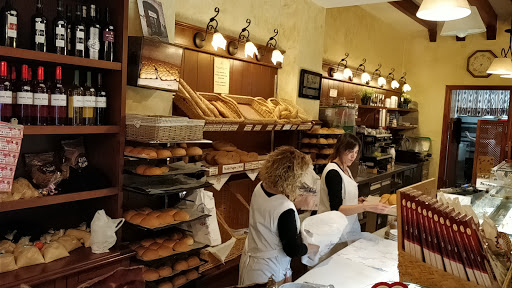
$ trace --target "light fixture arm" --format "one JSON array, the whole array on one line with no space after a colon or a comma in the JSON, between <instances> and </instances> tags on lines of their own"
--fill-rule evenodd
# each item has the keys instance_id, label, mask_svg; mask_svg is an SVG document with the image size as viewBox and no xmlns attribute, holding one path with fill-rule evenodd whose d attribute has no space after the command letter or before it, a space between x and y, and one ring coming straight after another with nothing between
<instances>
[{"instance_id":1,"label":"light fixture arm","mask_svg":"<svg viewBox=\"0 0 512 288\"><path fill-rule=\"evenodd\" d=\"M404 72L403 76L399 79L399 82L407 83L406 78L407 72Z\"/></svg>"},{"instance_id":2,"label":"light fixture arm","mask_svg":"<svg viewBox=\"0 0 512 288\"><path fill-rule=\"evenodd\" d=\"M335 71L332 73L335 73L339 71L340 70L340 66L344 65L343 66L343 69L347 68L348 62L346 59L349 57L349 53L345 53L345 57L341 59L337 66Z\"/></svg>"},{"instance_id":3,"label":"light fixture arm","mask_svg":"<svg viewBox=\"0 0 512 288\"><path fill-rule=\"evenodd\" d=\"M362 71L360 72L363 73L365 72L365 65L364 65L366 62L367 61L366 58L363 58L363 62L360 64L356 70L356 72L358 71Z\"/></svg>"},{"instance_id":4,"label":"light fixture arm","mask_svg":"<svg viewBox=\"0 0 512 288\"><path fill-rule=\"evenodd\" d=\"M505 30L505 32L510 34L509 41L509 46L507 50L506 51L504 47L503 49L502 47L501 54L503 58L508 58L508 54L510 53L512 54L512 20L511 21L511 28Z\"/></svg>"},{"instance_id":5,"label":"light fixture arm","mask_svg":"<svg viewBox=\"0 0 512 288\"><path fill-rule=\"evenodd\" d=\"M274 29L274 35L270 37L266 44L262 52L261 50L261 55L258 55L258 58L265 56L267 49L272 48L274 48L274 50L277 46L277 42L276 38L278 34L278 29Z\"/></svg>"},{"instance_id":6,"label":"light fixture arm","mask_svg":"<svg viewBox=\"0 0 512 288\"><path fill-rule=\"evenodd\" d=\"M378 64L378 68L373 72L373 76L376 77L381 77L381 72L380 68L382 67L382 64Z\"/></svg>"},{"instance_id":7,"label":"light fixture arm","mask_svg":"<svg viewBox=\"0 0 512 288\"><path fill-rule=\"evenodd\" d=\"M200 41L204 41L206 40L206 36L208 32L213 30L214 31L216 30L218 26L218 22L216 19L220 12L220 9L217 7L215 7L214 11L217 13L212 17L210 19L206 27L203 39ZM214 27L212 24L213 22L215 25Z\"/></svg>"},{"instance_id":8,"label":"light fixture arm","mask_svg":"<svg viewBox=\"0 0 512 288\"><path fill-rule=\"evenodd\" d=\"M394 71L395 73L395 68L391 68L391 72L387 75L386 79L390 80L389 79L392 81L395 80Z\"/></svg>"},{"instance_id":9,"label":"light fixture arm","mask_svg":"<svg viewBox=\"0 0 512 288\"><path fill-rule=\"evenodd\" d=\"M251 25L251 21L250 19L246 19L247 26L244 27L241 31L239 35L237 44L239 45L242 40L248 41L250 35L250 31L247 28ZM247 32L247 36L246 36L242 33Z\"/></svg>"}]
</instances>

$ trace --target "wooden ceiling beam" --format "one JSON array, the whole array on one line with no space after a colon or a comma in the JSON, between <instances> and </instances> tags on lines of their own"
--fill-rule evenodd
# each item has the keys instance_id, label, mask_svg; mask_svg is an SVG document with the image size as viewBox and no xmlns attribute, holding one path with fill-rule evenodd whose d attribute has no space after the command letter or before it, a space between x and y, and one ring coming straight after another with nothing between
<instances>
[{"instance_id":1,"label":"wooden ceiling beam","mask_svg":"<svg viewBox=\"0 0 512 288\"><path fill-rule=\"evenodd\" d=\"M481 17L486 27L487 40L496 40L497 28L497 22L498 18L496 13L494 9L488 0L467 0L471 6L476 6Z\"/></svg>"},{"instance_id":2,"label":"wooden ceiling beam","mask_svg":"<svg viewBox=\"0 0 512 288\"><path fill-rule=\"evenodd\" d=\"M397 9L416 22L425 27L428 31L429 38L430 42L436 42L437 38L437 22L424 20L417 17L416 14L419 8L419 6L411 0L403 0L399 1L393 1L388 3ZM476 0L479 1L481 0Z\"/></svg>"}]
</instances>

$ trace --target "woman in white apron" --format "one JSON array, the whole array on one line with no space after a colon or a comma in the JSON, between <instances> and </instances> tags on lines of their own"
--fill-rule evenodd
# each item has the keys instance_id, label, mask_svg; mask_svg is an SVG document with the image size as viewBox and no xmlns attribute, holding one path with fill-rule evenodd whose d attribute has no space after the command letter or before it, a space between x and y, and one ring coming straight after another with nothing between
<instances>
[{"instance_id":1,"label":"woman in white apron","mask_svg":"<svg viewBox=\"0 0 512 288\"><path fill-rule=\"evenodd\" d=\"M303 175L311 164L311 158L291 147L282 147L269 154L259 173L261 181L254 190L251 200L249 222L249 232L240 263L239 285L246 285L267 282L271 275L276 282L284 282L285 276L291 276L290 264L291 258L305 255L308 251L308 247L299 238L300 224L296 209L293 203L298 186Z\"/></svg>"},{"instance_id":2,"label":"woman in white apron","mask_svg":"<svg viewBox=\"0 0 512 288\"><path fill-rule=\"evenodd\" d=\"M332 248L329 254L323 257L325 259L339 251L351 242L360 238L361 231L357 214L367 211L378 213L384 213L390 206L381 203L373 204L364 204L364 198L358 196L358 185L355 181L348 167L354 162L357 157L361 144L359 139L354 134L346 133L339 137L334 148L334 152L329 158L330 163L326 166L322 174L321 181L319 207L318 213L330 211L338 211L347 216L348 224L340 238L340 243Z\"/></svg>"}]
</instances>

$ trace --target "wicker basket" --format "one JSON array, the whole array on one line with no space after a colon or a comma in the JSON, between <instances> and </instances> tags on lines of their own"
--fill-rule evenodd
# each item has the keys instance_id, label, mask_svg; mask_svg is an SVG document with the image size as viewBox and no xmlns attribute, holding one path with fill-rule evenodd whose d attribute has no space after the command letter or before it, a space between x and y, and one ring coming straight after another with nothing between
<instances>
[{"instance_id":1,"label":"wicker basket","mask_svg":"<svg viewBox=\"0 0 512 288\"><path fill-rule=\"evenodd\" d=\"M193 102L185 96L184 96L179 93L177 93L173 100L176 104L189 118L196 119L200 119L204 120L208 123L239 123L243 122L243 118L241 119L235 119L221 118L209 117L205 116Z\"/></svg>"},{"instance_id":2,"label":"wicker basket","mask_svg":"<svg viewBox=\"0 0 512 288\"><path fill-rule=\"evenodd\" d=\"M226 94L221 95L225 97L234 101L238 105L249 105L253 109L261 116L253 119L247 118L244 114L245 122L252 123L273 124L277 122L277 118L273 114L269 107L261 102L252 97Z\"/></svg>"},{"instance_id":3,"label":"wicker basket","mask_svg":"<svg viewBox=\"0 0 512 288\"><path fill-rule=\"evenodd\" d=\"M280 123L281 122L292 124L297 125L308 122L307 123L311 122L311 119L308 119L305 112L299 107L291 102L284 99L270 98L266 100L268 104L274 107L282 106L286 106L287 107L291 110L297 110L299 115L298 118L292 119L279 119Z\"/></svg>"},{"instance_id":4,"label":"wicker basket","mask_svg":"<svg viewBox=\"0 0 512 288\"><path fill-rule=\"evenodd\" d=\"M226 97L224 97L218 94L213 93L197 92L198 95L202 97L206 100L210 102L211 101L218 101L223 102L223 103L230 111L231 112L237 116L237 120L243 121L245 119L244 118L236 103L232 100Z\"/></svg>"},{"instance_id":5,"label":"wicker basket","mask_svg":"<svg viewBox=\"0 0 512 288\"><path fill-rule=\"evenodd\" d=\"M133 114L128 114L126 117L126 139L139 142L148 143L164 143L178 141L189 141L202 140L205 121L199 120L194 120L183 117L169 116L156 116Z\"/></svg>"},{"instance_id":6,"label":"wicker basket","mask_svg":"<svg viewBox=\"0 0 512 288\"><path fill-rule=\"evenodd\" d=\"M219 226L222 238L224 242L228 240L232 237L236 239L235 243L231 250L226 257L225 261L229 261L234 259L242 254L247 236L246 234L240 236L234 234L233 230L227 224L222 216L217 211L217 219L220 225ZM208 262L200 266L199 273L203 272L219 265L223 263L218 259L211 253L204 248L201 252L201 258Z\"/></svg>"}]
</instances>

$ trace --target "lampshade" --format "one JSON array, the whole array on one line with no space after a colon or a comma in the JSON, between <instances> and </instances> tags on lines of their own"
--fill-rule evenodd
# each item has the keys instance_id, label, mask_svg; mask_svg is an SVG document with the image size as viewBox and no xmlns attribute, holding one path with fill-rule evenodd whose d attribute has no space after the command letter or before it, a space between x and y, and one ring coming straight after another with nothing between
<instances>
[{"instance_id":1,"label":"lampshade","mask_svg":"<svg viewBox=\"0 0 512 288\"><path fill-rule=\"evenodd\" d=\"M457 36L462 38L468 35L472 34L476 34L486 32L486 27L480 16L478 10L475 6L471 6L471 14L468 16L458 20L450 21L445 22L440 35L443 36Z\"/></svg>"},{"instance_id":2,"label":"lampshade","mask_svg":"<svg viewBox=\"0 0 512 288\"><path fill-rule=\"evenodd\" d=\"M248 40L245 44L245 48L244 50L246 58L248 56L252 58L254 54L257 55L258 55L258 51L256 47L253 42L249 41Z\"/></svg>"},{"instance_id":3,"label":"lampshade","mask_svg":"<svg viewBox=\"0 0 512 288\"><path fill-rule=\"evenodd\" d=\"M362 83L363 83L367 85L369 84L371 80L371 76L366 72L365 72L361 75L361 79Z\"/></svg>"},{"instance_id":4,"label":"lampshade","mask_svg":"<svg viewBox=\"0 0 512 288\"><path fill-rule=\"evenodd\" d=\"M277 62L279 62L283 63L284 57L280 50L276 49L272 51L272 59L271 59L275 66L276 64L277 66Z\"/></svg>"},{"instance_id":5,"label":"lampshade","mask_svg":"<svg viewBox=\"0 0 512 288\"><path fill-rule=\"evenodd\" d=\"M432 21L449 21L463 18L471 14L471 10L467 0L423 0L417 13L416 12L416 16L422 19Z\"/></svg>"},{"instance_id":6,"label":"lampshade","mask_svg":"<svg viewBox=\"0 0 512 288\"><path fill-rule=\"evenodd\" d=\"M348 80L351 81L353 80L353 75L352 71L348 68L345 68L343 72L343 77Z\"/></svg>"},{"instance_id":7,"label":"lampshade","mask_svg":"<svg viewBox=\"0 0 512 288\"><path fill-rule=\"evenodd\" d=\"M393 80L391 83L391 88L394 89L398 88L400 85L398 82L399 81Z\"/></svg>"},{"instance_id":8,"label":"lampshade","mask_svg":"<svg viewBox=\"0 0 512 288\"><path fill-rule=\"evenodd\" d=\"M386 79L383 77L379 77L378 80L378 86L382 88L383 87L387 84Z\"/></svg>"},{"instance_id":9,"label":"lampshade","mask_svg":"<svg viewBox=\"0 0 512 288\"><path fill-rule=\"evenodd\" d=\"M411 91L411 86L409 84L405 83L402 89L403 92L407 92Z\"/></svg>"},{"instance_id":10,"label":"lampshade","mask_svg":"<svg viewBox=\"0 0 512 288\"><path fill-rule=\"evenodd\" d=\"M344 77L342 72L337 72L333 74L333 78L340 80L344 79L342 78Z\"/></svg>"},{"instance_id":11,"label":"lampshade","mask_svg":"<svg viewBox=\"0 0 512 288\"><path fill-rule=\"evenodd\" d=\"M492 74L504 75L508 74L512 74L512 63L510 59L508 58L495 58L492 63L490 67L488 68L487 73Z\"/></svg>"},{"instance_id":12,"label":"lampshade","mask_svg":"<svg viewBox=\"0 0 512 288\"><path fill-rule=\"evenodd\" d=\"M227 42L221 33L217 31L213 34L212 43L213 48L217 51L218 48L220 48L224 50L226 49L226 46Z\"/></svg>"}]
</instances>

